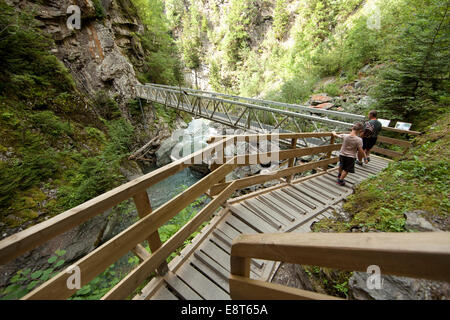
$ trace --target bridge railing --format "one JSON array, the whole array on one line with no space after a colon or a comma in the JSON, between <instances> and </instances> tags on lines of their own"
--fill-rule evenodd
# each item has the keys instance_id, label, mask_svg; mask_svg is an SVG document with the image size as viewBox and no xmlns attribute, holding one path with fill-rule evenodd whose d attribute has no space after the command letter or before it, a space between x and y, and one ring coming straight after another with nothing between
<instances>
[{"instance_id":1,"label":"bridge railing","mask_svg":"<svg viewBox=\"0 0 450 320\"><path fill-rule=\"evenodd\" d=\"M276 122L276 128L281 127L288 117L296 129L292 131L313 131L311 130L301 130L301 124L295 122L296 119L302 119L315 124L315 122L321 123L330 129L331 126L349 129L355 121L364 121L365 117L361 115L338 111L313 108L296 104L291 104L267 100L250 98L239 96L207 91L197 90L189 88L147 83L144 85L136 85L137 96L144 99L152 100L166 105L172 103L174 107L186 106L185 111L199 115L207 118L211 116L222 107L225 114L229 113L224 104L231 106L240 106L239 111L236 116L242 118L245 113L248 113L248 117L243 118L248 120L251 116L255 122L255 129L266 129L264 119L272 118ZM388 127L383 127L384 131L414 136L420 134L420 132L409 130L405 130ZM250 115L250 110L261 112L260 120L257 114ZM269 117L266 113L269 112L275 115L280 115L280 120L275 117ZM230 124L238 125L233 119L229 119L228 125ZM342 119L347 121L341 121L336 119Z\"/></svg>"},{"instance_id":2,"label":"bridge railing","mask_svg":"<svg viewBox=\"0 0 450 320\"><path fill-rule=\"evenodd\" d=\"M234 239L231 250L231 272L229 280L231 298L245 300L306 299L310 300L329 299L336 299L336 297L258 280L250 279L250 262L251 258L314 266L327 267L341 270L366 272L368 267L374 265L379 267L382 275L388 274L434 280L450 281L450 232L433 232L431 233L362 233L358 234L350 233L312 233L300 234L296 233L241 235Z\"/></svg>"},{"instance_id":3,"label":"bridge railing","mask_svg":"<svg viewBox=\"0 0 450 320\"><path fill-rule=\"evenodd\" d=\"M102 299L125 299L157 269L160 275L167 272L166 260L199 226L210 218L213 213L231 197L234 192L247 186L261 183L318 168L325 168L339 160L335 157L331 157L331 151L339 149L340 145L323 146L308 148L297 148L295 143L292 149L277 151L278 158L290 160L300 156L323 153L323 160L299 165L289 162L288 167L268 174L261 174L230 182L225 182L225 177L239 165L245 165L254 154L226 157L224 151L226 146L239 140L237 136L226 136L218 139L205 148L127 183L52 218L13 235L0 241L0 263L4 264L44 243L49 240L126 200L133 198L140 218L137 222L71 265L79 267L81 286L85 285L130 251L134 252L140 259L140 264L105 295ZM224 161L212 166L213 171L183 192L153 211L145 189L192 165L199 159L206 158L215 154L216 158ZM22 299L67 299L78 291L67 285L73 269L65 269L55 276L26 295ZM199 213L168 240L162 244L157 230L191 203L204 194L209 195L212 199ZM332 137L330 132L324 133L295 133L284 134L283 138L298 139L309 137ZM254 159L258 163L264 162L269 153L259 152ZM151 250L150 254L141 244L147 239ZM271 140L273 135L262 135Z\"/></svg>"}]
</instances>

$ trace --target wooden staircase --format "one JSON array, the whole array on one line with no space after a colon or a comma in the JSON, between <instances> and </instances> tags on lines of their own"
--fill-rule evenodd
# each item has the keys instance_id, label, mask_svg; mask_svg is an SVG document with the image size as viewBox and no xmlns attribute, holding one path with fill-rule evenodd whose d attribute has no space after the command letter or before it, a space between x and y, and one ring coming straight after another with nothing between
<instances>
[{"instance_id":1,"label":"wooden staircase","mask_svg":"<svg viewBox=\"0 0 450 320\"><path fill-rule=\"evenodd\" d=\"M450 267L450 238L448 232L425 236L425 246L421 246L421 234L406 234L393 236L399 244L391 241L391 236L357 235L360 247L350 248L353 241L344 235L308 233L312 222L332 215L334 210L352 191L353 186L386 168L390 160L374 156L369 165L356 166L356 173L348 175L346 187L335 185L338 159L335 155L342 145L334 143L331 132L313 133L284 133L276 135L277 139L290 142L290 149L257 154L226 157L224 153L225 147L238 141L249 141L254 138L270 140L276 139L272 134L214 137L209 142L209 146L170 164L129 182L50 219L0 241L0 263L6 263L42 244L54 237L131 198L136 205L140 220L74 263L81 275L81 286L85 285L130 251L140 258L140 263L101 299L128 299L156 271L156 275L133 299L209 299L252 298L252 291L259 298L293 298L332 299L326 296L287 289L268 283L279 261L293 262L361 270L369 257L395 274L423 276L427 278L448 280ZM155 210L151 208L147 188L194 164L196 159L205 157L215 154L216 163L211 166L212 172L180 194ZM21 299L67 299L78 291L67 285L72 270L65 269ZM157 230L203 194L212 198L197 214L169 239L162 243ZM225 177L239 166L265 162L268 156L277 155L280 165L277 170L226 182ZM276 185L237 198L232 196L236 191L275 180ZM298 148L297 140L308 138L330 139L328 145ZM184 245L185 241L205 223L209 222L182 252L167 265L167 258ZM379 137L381 142L409 148L410 142L393 138ZM415 262L430 256L432 265L426 271L426 264L408 265L408 259ZM341 258L332 259L326 254L329 250L356 262L348 264ZM384 149L378 148L379 153L394 157L402 154ZM305 163L296 163L302 156L314 156L315 160ZM396 264L396 254L403 254L403 260ZM148 240L151 252L147 251L142 244ZM374 237L378 239L375 246L371 245ZM304 175L295 180L297 174Z\"/></svg>"}]
</instances>

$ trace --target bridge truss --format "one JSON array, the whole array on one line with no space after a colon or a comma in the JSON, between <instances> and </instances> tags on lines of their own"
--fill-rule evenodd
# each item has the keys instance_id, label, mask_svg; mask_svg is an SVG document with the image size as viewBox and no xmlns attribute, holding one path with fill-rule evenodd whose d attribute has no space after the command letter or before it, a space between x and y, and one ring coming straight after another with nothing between
<instances>
[{"instance_id":1,"label":"bridge truss","mask_svg":"<svg viewBox=\"0 0 450 320\"><path fill-rule=\"evenodd\" d=\"M353 122L364 120L364 116L348 113L329 110L318 109L297 105L265 100L256 99L179 87L155 84L136 85L137 97L148 101L159 103L167 107L186 112L194 116L211 120L230 127L256 133L320 132L351 128ZM301 146L315 145L321 145L326 141L323 139L303 139L298 142Z\"/></svg>"}]
</instances>

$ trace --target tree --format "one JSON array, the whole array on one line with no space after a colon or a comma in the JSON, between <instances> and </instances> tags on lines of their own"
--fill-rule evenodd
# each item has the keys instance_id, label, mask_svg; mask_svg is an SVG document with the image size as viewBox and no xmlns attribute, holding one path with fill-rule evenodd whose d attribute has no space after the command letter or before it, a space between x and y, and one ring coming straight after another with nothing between
<instances>
[{"instance_id":1,"label":"tree","mask_svg":"<svg viewBox=\"0 0 450 320\"><path fill-rule=\"evenodd\" d=\"M393 117L398 117L407 120L425 120L430 113L434 113L441 110L436 108L442 100L448 101L449 93L448 80L449 82L450 36L448 31L450 27L449 11L450 1L427 1L428 5L419 10L414 5L414 1L407 1L412 18L403 28L398 35L397 41L394 45L392 60L381 74L381 80L374 93L379 101L379 107L386 110Z\"/></svg>"}]
</instances>

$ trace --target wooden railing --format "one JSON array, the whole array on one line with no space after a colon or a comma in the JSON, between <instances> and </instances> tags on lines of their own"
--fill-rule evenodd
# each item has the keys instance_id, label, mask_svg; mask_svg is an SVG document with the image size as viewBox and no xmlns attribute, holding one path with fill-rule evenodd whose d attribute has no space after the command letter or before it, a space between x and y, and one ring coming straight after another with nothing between
<instances>
[{"instance_id":1,"label":"wooden railing","mask_svg":"<svg viewBox=\"0 0 450 320\"><path fill-rule=\"evenodd\" d=\"M170 254L183 245L184 241L212 216L215 211L229 199L236 190L273 180L285 178L288 182L293 175L315 169L325 169L329 166L338 162L338 157L332 157L332 152L339 150L342 144L335 144L330 132L323 133L289 133L273 135L267 134L252 136L225 136L210 138L210 146L118 187L61 214L0 241L0 264L4 264L44 243L52 238L81 224L91 218L133 197L140 220L71 265L79 267L81 275L81 286L85 285L130 251L139 256L140 264L105 295L102 299L125 299L156 270L161 276L169 270L166 261ZM155 210L152 210L146 189L151 186L213 154L216 159L224 159L223 163L215 163L211 166L212 172L180 194ZM292 141L290 149L270 152L225 157L224 152L225 147L238 141L251 141L255 138L264 139L283 139ZM198 214L168 240L162 244L157 230L199 197L206 194L212 199ZM71 275L63 270L57 275L29 293L22 299L66 299L76 293L77 289L69 289L66 282ZM266 162L268 158L275 155L280 160L288 161L288 167L266 174L260 174L232 181L225 182L225 177L238 166ZM296 140L310 137L330 138L330 145L305 148L297 148ZM299 156L323 154L319 160L296 166L295 159ZM146 239L149 243L151 254L141 245Z\"/></svg>"},{"instance_id":2,"label":"wooden railing","mask_svg":"<svg viewBox=\"0 0 450 320\"><path fill-rule=\"evenodd\" d=\"M381 269L381 276L388 274L434 280L440 280L450 282L450 232L431 232L429 233L332 233L303 233L263 234L241 235L234 239L231 250L231 274L229 280L231 299L250 299L254 300L275 299L337 299L336 297L258 280L250 279L250 262L251 258L286 262L304 265L326 267L342 270L366 272L368 267L375 264Z\"/></svg>"},{"instance_id":3,"label":"wooden railing","mask_svg":"<svg viewBox=\"0 0 450 320\"><path fill-rule=\"evenodd\" d=\"M251 160L260 163L273 153L260 153L256 155L245 155L228 158L224 157L224 147L238 140L237 136L228 136L217 139L206 148L129 182L50 219L0 241L0 263L4 264L44 243L52 238L77 226L123 201L133 198L139 215L140 220L79 260L72 264L80 268L82 287L131 250L140 258L140 264L102 298L105 299L125 299L156 269L160 275L167 272L166 259L220 207L237 190L247 186L291 175L338 162L338 158L330 158L287 168L270 174L262 174L230 182L224 182L225 177L237 166L249 164ZM214 170L189 188L165 204L153 211L146 190L149 187L190 166L198 160L211 155L215 154L218 159L225 158L225 163L212 166ZM205 194L213 198L191 221L163 244L157 230L196 199ZM77 289L69 289L66 283L71 274L63 270L57 275L29 293L22 299L66 299L76 293ZM280 159L288 159L304 155L326 153L338 149L340 145L307 148L295 148L278 152ZM306 133L304 134L290 134L283 138L331 137L331 133ZM141 245L146 239L149 243L151 254Z\"/></svg>"}]
</instances>

